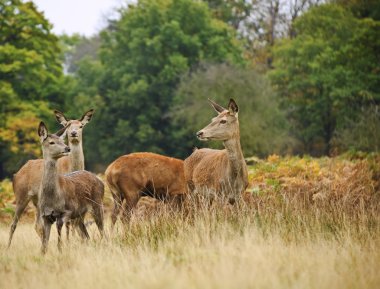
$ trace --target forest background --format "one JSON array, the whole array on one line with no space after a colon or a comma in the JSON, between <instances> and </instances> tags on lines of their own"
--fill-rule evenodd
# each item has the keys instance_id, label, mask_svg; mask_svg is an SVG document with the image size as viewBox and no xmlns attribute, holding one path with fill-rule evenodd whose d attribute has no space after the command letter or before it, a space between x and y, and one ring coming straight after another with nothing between
<instances>
[{"instance_id":1,"label":"forest background","mask_svg":"<svg viewBox=\"0 0 380 289\"><path fill-rule=\"evenodd\" d=\"M109 163L121 155L137 151L149 151L181 158L189 156L194 146L204 146L195 139L195 132L205 126L213 115L207 103L207 97L225 105L232 96L240 106L241 140L245 156L265 157L271 154L292 155L332 156L346 152L378 152L380 145L380 6L377 0L256 0L252 1L226 0L197 1L185 0L143 0L120 7L105 29L89 38L81 35L53 35L51 25L31 1L5 0L0 2L0 179L10 177L29 159L42 157L36 129L40 120L44 120L53 131L59 127L53 116L53 108L62 111L70 118L78 118L88 109L95 108L94 118L84 131L84 150L87 170L102 172ZM218 143L210 143L211 147L218 147Z\"/></svg>"}]
</instances>

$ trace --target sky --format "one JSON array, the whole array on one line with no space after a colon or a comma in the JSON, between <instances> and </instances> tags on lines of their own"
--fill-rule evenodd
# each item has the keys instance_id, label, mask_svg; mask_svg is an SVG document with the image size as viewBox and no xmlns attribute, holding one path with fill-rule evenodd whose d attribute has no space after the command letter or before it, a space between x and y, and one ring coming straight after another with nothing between
<instances>
[{"instance_id":1,"label":"sky","mask_svg":"<svg viewBox=\"0 0 380 289\"><path fill-rule=\"evenodd\" d=\"M38 10L44 12L45 16L53 26L53 32L56 34L60 34L64 33L68 34L79 33L88 36L90 36L98 32L106 26L106 20L113 12L115 7L121 7L123 3L128 2L121 0L32 0L38 8Z\"/></svg>"}]
</instances>

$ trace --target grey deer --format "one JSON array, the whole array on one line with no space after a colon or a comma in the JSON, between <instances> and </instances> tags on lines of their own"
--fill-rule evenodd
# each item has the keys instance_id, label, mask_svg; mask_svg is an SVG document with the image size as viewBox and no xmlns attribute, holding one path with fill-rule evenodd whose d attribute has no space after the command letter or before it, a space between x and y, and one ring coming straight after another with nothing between
<instances>
[{"instance_id":1,"label":"grey deer","mask_svg":"<svg viewBox=\"0 0 380 289\"><path fill-rule=\"evenodd\" d=\"M67 174L62 175L58 173L58 168L57 163L58 159L68 155L70 148L66 145L61 137L67 127L63 128L55 134L49 134L45 125L42 121L38 128L38 133L42 147L44 166L43 175L40 188L38 195L38 215L40 219L36 220L42 224L42 245L41 250L44 255L46 253L52 224L56 222L58 233L58 249L61 250L61 231L63 224L71 220L76 220L83 235L89 238L88 233L84 224L84 218L88 210L92 209L95 222L102 236L103 234L103 205L104 185L102 181L93 174L84 170L77 171Z\"/></svg>"}]
</instances>

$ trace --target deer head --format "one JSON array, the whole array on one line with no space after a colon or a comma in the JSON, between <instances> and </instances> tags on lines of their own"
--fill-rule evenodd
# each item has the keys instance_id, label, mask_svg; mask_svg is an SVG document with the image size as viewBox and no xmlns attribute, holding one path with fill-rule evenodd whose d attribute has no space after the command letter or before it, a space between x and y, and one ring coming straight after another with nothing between
<instances>
[{"instance_id":1,"label":"deer head","mask_svg":"<svg viewBox=\"0 0 380 289\"><path fill-rule=\"evenodd\" d=\"M57 159L61 157L66 156L70 152L70 148L64 143L65 132L69 125L65 127L60 129L59 131L54 134L49 134L46 126L44 122L40 122L38 129L38 133L42 147L44 158L51 159Z\"/></svg>"},{"instance_id":2,"label":"deer head","mask_svg":"<svg viewBox=\"0 0 380 289\"><path fill-rule=\"evenodd\" d=\"M85 112L81 118L77 120L68 120L63 113L57 110L54 111L57 121L63 126L65 126L70 125L70 126L67 130L67 134L69 143L74 144L80 143L82 139L82 131L85 125L91 120L94 113L94 109L90 109L89 111Z\"/></svg>"},{"instance_id":3,"label":"deer head","mask_svg":"<svg viewBox=\"0 0 380 289\"><path fill-rule=\"evenodd\" d=\"M217 116L212 119L211 123L201 130L196 133L197 138L202 141L213 140L218 140L225 141L234 138L239 137L238 107L236 102L231 98L227 109L210 100L209 101L212 106L218 114Z\"/></svg>"}]
</instances>

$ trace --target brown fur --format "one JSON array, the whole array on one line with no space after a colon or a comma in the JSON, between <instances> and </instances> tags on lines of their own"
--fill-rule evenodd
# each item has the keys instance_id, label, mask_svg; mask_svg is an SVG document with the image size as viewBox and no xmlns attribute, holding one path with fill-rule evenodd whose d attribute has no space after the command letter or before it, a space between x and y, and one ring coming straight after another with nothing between
<instances>
[{"instance_id":1,"label":"brown fur","mask_svg":"<svg viewBox=\"0 0 380 289\"><path fill-rule=\"evenodd\" d=\"M197 186L202 187L211 187L218 191L222 191L222 184L221 180L227 179L229 174L229 168L228 158L225 150L216 150L205 148L195 150L192 155L185 160L185 174L186 180L192 180ZM226 170L220 168L227 168Z\"/></svg>"},{"instance_id":2,"label":"brown fur","mask_svg":"<svg viewBox=\"0 0 380 289\"><path fill-rule=\"evenodd\" d=\"M69 217L66 219L74 219L78 218L83 219L88 209L92 209L95 221L97 224L101 233L103 230L103 221L102 223L103 208L104 184L97 176L90 172L83 170L63 175L58 175L58 184L57 188L59 197L64 200L64 205L63 212ZM43 191L41 191L39 205L41 212L46 211L46 205L50 202L43 198ZM51 209L59 210L59 207L54 207L56 203L53 203Z\"/></svg>"},{"instance_id":3,"label":"brown fur","mask_svg":"<svg viewBox=\"0 0 380 289\"><path fill-rule=\"evenodd\" d=\"M112 224L114 224L121 207L120 207L124 199L126 202L127 217L136 205L141 195L141 192L145 192L152 196L165 199L167 198L172 199L181 198L185 192L186 188L184 178L183 161L178 159L164 156L152 153L134 153L122 156L109 165L105 173L106 181L112 193L114 200L114 210L112 214Z\"/></svg>"},{"instance_id":4,"label":"brown fur","mask_svg":"<svg viewBox=\"0 0 380 289\"><path fill-rule=\"evenodd\" d=\"M42 146L44 161L43 175L38 196L37 218L38 222L42 227L42 253L46 253L50 234L51 225L56 221L58 233L58 248L61 249L61 230L63 225L71 220L76 220L83 237L90 238L84 224L84 218L89 208L92 209L94 219L102 236L103 234L103 206L104 186L101 180L91 173L87 171L82 170L63 175L58 174L57 160L70 152L69 148L60 137L66 127L55 134L49 136L45 124L41 121L38 131Z\"/></svg>"},{"instance_id":5,"label":"brown fur","mask_svg":"<svg viewBox=\"0 0 380 289\"><path fill-rule=\"evenodd\" d=\"M71 220L75 220L82 234L82 237L89 238L89 235L84 224L84 218L89 209L92 211L93 217L101 235L103 235L103 206L104 186L103 182L90 172L82 170L64 175L57 175L55 180L48 172L42 181L41 190L39 195L38 208L38 214L41 219L43 241L42 248L42 252L46 253L51 224L57 220L57 227L59 235L58 244L59 250L61 241L60 232L63 224Z\"/></svg>"},{"instance_id":6,"label":"brown fur","mask_svg":"<svg viewBox=\"0 0 380 289\"><path fill-rule=\"evenodd\" d=\"M34 160L29 160L13 177L13 189L15 193L16 204L21 203L23 199L30 198L37 197L42 178L44 162L43 159L36 159ZM57 165L59 174L63 174L70 172L70 161L68 155L59 159Z\"/></svg>"},{"instance_id":7,"label":"brown fur","mask_svg":"<svg viewBox=\"0 0 380 289\"><path fill-rule=\"evenodd\" d=\"M31 200L35 207L37 207L38 201L38 193L40 186L43 174L43 169L44 163L43 159L37 159L35 160L29 160L13 177L12 183L15 196L15 200L16 206L15 213L11 227L9 239L8 244L8 248L10 245L12 240L13 234L16 228L18 221ZM70 172L70 161L68 155L58 160L57 167L58 165L58 173L63 174ZM40 233L36 219L35 227L36 231Z\"/></svg>"},{"instance_id":8,"label":"brown fur","mask_svg":"<svg viewBox=\"0 0 380 289\"><path fill-rule=\"evenodd\" d=\"M36 208L37 207L38 199L38 194L43 174L44 163L43 159L29 160L13 177L13 189L15 196L16 207L14 216L9 235L8 247L10 246L15 229L19 220L25 209L31 200ZM57 165L59 174L62 174L77 170L84 170L84 159L82 145L82 127L91 120L93 114L93 110L90 110L84 114L80 120L67 120L63 113L56 111L55 112L58 123L59 122L64 126L70 124L70 128L69 133L75 130L77 134L75 139L70 135L68 135L69 142L72 152L70 156L66 156L58 159ZM35 228L37 233L41 233L36 219Z\"/></svg>"},{"instance_id":9,"label":"brown fur","mask_svg":"<svg viewBox=\"0 0 380 289\"><path fill-rule=\"evenodd\" d=\"M199 149L193 152L193 154L186 159L184 164L185 170L185 177L186 181L190 187L193 187L192 191L196 189L218 194L223 193L234 195L243 193L248 185L248 180L245 167L240 168L239 172L232 172L227 150L216 150L204 148L205 149ZM239 176L239 180L236 180L235 176Z\"/></svg>"},{"instance_id":10,"label":"brown fur","mask_svg":"<svg viewBox=\"0 0 380 289\"><path fill-rule=\"evenodd\" d=\"M202 140L222 140L226 149L222 150L217 150L205 148L203 149L196 149L184 162L185 179L190 191L200 191L205 194L224 194L228 196L233 203L237 197L237 200L245 190L248 185L248 174L247 169L240 144L240 135L238 117L238 108L235 102L231 98L228 110L213 102L211 104L217 112L218 116L212 119L211 123L196 134Z\"/></svg>"}]
</instances>

